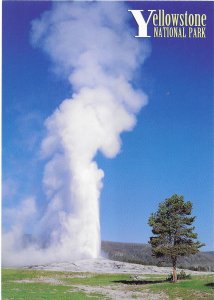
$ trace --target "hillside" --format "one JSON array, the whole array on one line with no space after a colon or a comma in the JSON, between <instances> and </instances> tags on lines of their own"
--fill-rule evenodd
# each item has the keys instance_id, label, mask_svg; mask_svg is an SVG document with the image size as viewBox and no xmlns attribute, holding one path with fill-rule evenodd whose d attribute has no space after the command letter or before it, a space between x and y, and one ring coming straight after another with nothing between
<instances>
[{"instance_id":1,"label":"hillside","mask_svg":"<svg viewBox=\"0 0 214 300\"><path fill-rule=\"evenodd\" d=\"M147 244L127 243L114 242L106 241L102 241L102 250L103 254L107 256L109 259L113 260L126 262L137 263L147 265L170 266L170 263L158 260L152 256L151 250L151 246ZM199 252L198 254L187 257L183 257L178 259L178 267L183 268L201 271L210 271L214 272L214 252L213 251L209 252Z\"/></svg>"}]
</instances>

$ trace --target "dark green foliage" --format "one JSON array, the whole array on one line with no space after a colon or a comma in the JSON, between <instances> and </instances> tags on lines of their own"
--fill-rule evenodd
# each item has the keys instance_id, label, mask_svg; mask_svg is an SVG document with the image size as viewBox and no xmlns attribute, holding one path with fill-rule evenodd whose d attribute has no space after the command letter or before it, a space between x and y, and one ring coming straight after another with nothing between
<instances>
[{"instance_id":1,"label":"dark green foliage","mask_svg":"<svg viewBox=\"0 0 214 300\"><path fill-rule=\"evenodd\" d=\"M184 256L193 255L198 252L200 247L204 246L197 239L197 235L194 231L195 227L191 226L195 219L196 218L191 216L192 208L192 203L189 201L185 202L183 196L179 196L175 194L172 197L168 198L163 202L159 204L158 212L151 214L148 223L152 228L152 232L155 236L150 237L150 243L152 247L152 252L154 256L158 258L163 257L169 257L172 263L174 271L175 280L176 282L176 272L177 258L180 256Z\"/></svg>"},{"instance_id":2,"label":"dark green foliage","mask_svg":"<svg viewBox=\"0 0 214 300\"><path fill-rule=\"evenodd\" d=\"M196 254L203 245L205 245L196 240L198 235L192 231L196 228L190 226L196 218L191 216L190 217L192 209L192 203L189 201L185 203L183 196L179 196L175 194L170 198L166 199L164 202L160 203L158 211L150 216L149 220L149 224L152 228L152 233L156 236L150 237L150 242L152 249L153 254L157 257L167 256L172 257L183 256L192 254Z\"/></svg>"},{"instance_id":3,"label":"dark green foliage","mask_svg":"<svg viewBox=\"0 0 214 300\"><path fill-rule=\"evenodd\" d=\"M186 274L185 271L182 270L178 275L178 279L183 280L187 279L191 279L191 275L190 274Z\"/></svg>"}]
</instances>

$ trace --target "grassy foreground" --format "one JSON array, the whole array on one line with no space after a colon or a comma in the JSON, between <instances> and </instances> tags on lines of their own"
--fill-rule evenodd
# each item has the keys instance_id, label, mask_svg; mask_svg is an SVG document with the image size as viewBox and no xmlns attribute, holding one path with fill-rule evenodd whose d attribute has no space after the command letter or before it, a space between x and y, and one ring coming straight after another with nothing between
<instances>
[{"instance_id":1,"label":"grassy foreground","mask_svg":"<svg viewBox=\"0 0 214 300\"><path fill-rule=\"evenodd\" d=\"M108 299L112 298L107 291L120 291L121 300L124 291L124 299L128 292L133 299L144 297L149 294L158 294L160 299L182 299L186 300L207 299L214 299L214 275L198 276L192 276L192 279L180 281L175 284L165 281L166 276L160 275L145 275L141 278L135 279L131 275L121 274L102 274L80 273L58 272L53 272L37 270L9 269L2 269L2 299L24 299L28 300L52 299L61 300L72 299L76 300L89 299Z\"/></svg>"}]
</instances>

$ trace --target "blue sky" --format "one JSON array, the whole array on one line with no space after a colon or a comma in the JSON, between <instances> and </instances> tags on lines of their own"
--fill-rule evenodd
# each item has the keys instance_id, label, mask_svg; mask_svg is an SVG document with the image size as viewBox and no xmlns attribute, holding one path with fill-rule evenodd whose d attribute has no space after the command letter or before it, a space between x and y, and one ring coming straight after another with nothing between
<instances>
[{"instance_id":1,"label":"blue sky","mask_svg":"<svg viewBox=\"0 0 214 300\"><path fill-rule=\"evenodd\" d=\"M212 238L214 229L213 218L213 181L214 177L213 162L213 60L212 3L188 3L152 3L127 4L128 8L135 7L146 9L163 8L171 12L188 11L195 13L199 11L207 14L207 39L151 39L152 52L138 75L137 84L149 95L149 104L138 114L138 123L132 132L122 134L123 147L120 154L114 159L104 158L101 154L97 155L98 164L105 171L104 185L101 196L101 231L103 240L134 242L147 242L151 233L147 223L149 215L157 209L158 203L175 193L184 195L185 199L193 202L193 214L197 216L196 223L196 230L199 234L199 240L206 243L204 250L214 250ZM44 132L43 122L63 100L71 94L71 88L67 82L52 72L52 66L47 56L30 45L30 22L51 6L50 2L3 2L3 186L6 190L2 200L5 207L11 207L28 195L35 195L39 201L40 207L44 207L46 201L41 185L44 163L39 157L39 148ZM131 26L137 27L133 20Z\"/></svg>"}]
</instances>

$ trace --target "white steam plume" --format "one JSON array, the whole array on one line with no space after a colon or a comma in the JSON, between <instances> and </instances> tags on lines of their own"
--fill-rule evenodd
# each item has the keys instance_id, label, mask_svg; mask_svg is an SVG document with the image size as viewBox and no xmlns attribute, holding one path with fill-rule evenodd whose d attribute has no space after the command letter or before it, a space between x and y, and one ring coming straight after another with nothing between
<instances>
[{"instance_id":1,"label":"white steam plume","mask_svg":"<svg viewBox=\"0 0 214 300\"><path fill-rule=\"evenodd\" d=\"M136 70L149 54L148 46L142 41L134 38L129 25L129 14L126 7L123 3L74 3L62 3L54 4L51 10L43 14L41 18L32 22L32 40L33 44L42 48L49 56L54 64L55 70L60 74L67 77L72 87L73 93L72 98L64 100L51 116L44 122L48 133L42 142L41 155L48 160L44 172L43 183L49 202L46 210L38 225L37 234L43 242L44 250L28 248L34 255L34 263L43 261L68 260L79 258L94 258L99 256L100 248L99 197L102 186L103 170L99 169L94 160L98 150L109 158L115 157L121 149L120 133L132 130L136 122L136 114L147 101L147 98L142 91L133 88L132 81Z\"/></svg>"}]
</instances>

